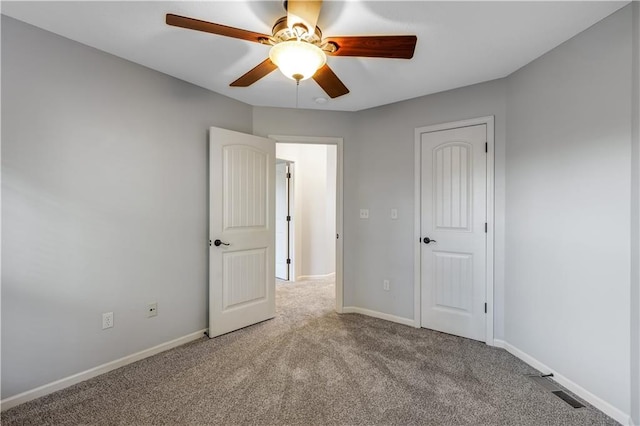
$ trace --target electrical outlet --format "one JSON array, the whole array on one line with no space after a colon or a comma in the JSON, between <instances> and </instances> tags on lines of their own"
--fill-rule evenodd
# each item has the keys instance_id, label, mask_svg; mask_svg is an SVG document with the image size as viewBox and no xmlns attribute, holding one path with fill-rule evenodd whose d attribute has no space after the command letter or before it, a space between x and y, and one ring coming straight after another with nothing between
<instances>
[{"instance_id":1,"label":"electrical outlet","mask_svg":"<svg viewBox=\"0 0 640 426\"><path fill-rule=\"evenodd\" d=\"M369 210L367 209L360 209L360 218L363 219L368 219L369 217Z\"/></svg>"},{"instance_id":2,"label":"electrical outlet","mask_svg":"<svg viewBox=\"0 0 640 426\"><path fill-rule=\"evenodd\" d=\"M113 312L102 313L102 329L112 328L114 324L114 319Z\"/></svg>"},{"instance_id":3,"label":"electrical outlet","mask_svg":"<svg viewBox=\"0 0 640 426\"><path fill-rule=\"evenodd\" d=\"M390 290L390 281L388 280L383 280L383 290L388 291Z\"/></svg>"},{"instance_id":4,"label":"electrical outlet","mask_svg":"<svg viewBox=\"0 0 640 426\"><path fill-rule=\"evenodd\" d=\"M152 317L157 316L158 313L157 310L158 309L157 302L153 302L147 305L147 317Z\"/></svg>"}]
</instances>

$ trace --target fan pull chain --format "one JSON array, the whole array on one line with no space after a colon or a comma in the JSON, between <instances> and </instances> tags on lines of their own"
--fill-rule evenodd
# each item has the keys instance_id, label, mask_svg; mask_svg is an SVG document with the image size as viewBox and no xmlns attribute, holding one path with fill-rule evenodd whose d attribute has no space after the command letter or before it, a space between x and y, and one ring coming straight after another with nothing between
<instances>
[{"instance_id":1,"label":"fan pull chain","mask_svg":"<svg viewBox=\"0 0 640 426\"><path fill-rule=\"evenodd\" d=\"M296 109L298 109L299 97L299 92L300 80L297 80L296 83Z\"/></svg>"}]
</instances>

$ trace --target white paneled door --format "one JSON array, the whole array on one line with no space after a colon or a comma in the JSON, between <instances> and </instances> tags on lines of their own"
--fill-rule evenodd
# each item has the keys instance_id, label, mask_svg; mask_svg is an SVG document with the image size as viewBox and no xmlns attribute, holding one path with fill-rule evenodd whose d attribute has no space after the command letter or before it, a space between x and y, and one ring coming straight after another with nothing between
<instances>
[{"instance_id":1,"label":"white paneled door","mask_svg":"<svg viewBox=\"0 0 640 426\"><path fill-rule=\"evenodd\" d=\"M454 129L422 133L421 140L421 326L427 328L477 340L485 341L486 277L487 166L485 148L487 140L487 126L484 124Z\"/></svg>"},{"instance_id":2,"label":"white paneled door","mask_svg":"<svg viewBox=\"0 0 640 426\"><path fill-rule=\"evenodd\" d=\"M273 140L217 128L210 128L210 243L209 310L209 336L213 337L275 317L275 275L274 271L275 221L275 190L274 186L275 144Z\"/></svg>"}]
</instances>

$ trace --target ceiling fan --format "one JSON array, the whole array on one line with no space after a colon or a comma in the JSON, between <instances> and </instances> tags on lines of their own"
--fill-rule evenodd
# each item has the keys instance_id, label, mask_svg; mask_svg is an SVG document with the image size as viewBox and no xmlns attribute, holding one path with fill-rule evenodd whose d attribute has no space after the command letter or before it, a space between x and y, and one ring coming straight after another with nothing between
<instances>
[{"instance_id":1,"label":"ceiling fan","mask_svg":"<svg viewBox=\"0 0 640 426\"><path fill-rule=\"evenodd\" d=\"M322 5L322 0L289 0L283 2L288 15L277 20L272 29L272 36L173 14L166 14L166 23L170 25L254 42L272 46L268 58L229 85L236 87L247 87L279 68L284 75L298 82L312 77L332 99L347 94L349 90L326 63L326 55L379 58L409 59L413 57L417 39L416 35L345 36L338 36L323 38L321 29L316 26Z\"/></svg>"}]
</instances>

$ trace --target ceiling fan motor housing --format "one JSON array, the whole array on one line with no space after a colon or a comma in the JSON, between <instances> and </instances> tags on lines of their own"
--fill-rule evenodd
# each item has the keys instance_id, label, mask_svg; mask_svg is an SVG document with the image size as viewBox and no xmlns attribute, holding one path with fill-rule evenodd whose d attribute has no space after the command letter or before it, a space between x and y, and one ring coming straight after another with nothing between
<instances>
[{"instance_id":1,"label":"ceiling fan motor housing","mask_svg":"<svg viewBox=\"0 0 640 426\"><path fill-rule=\"evenodd\" d=\"M273 41L276 43L284 41L296 40L296 39L318 45L321 43L322 37L322 33L320 28L316 26L314 33L310 34L304 25L296 25L292 28L289 28L287 22L287 17L285 16L277 20L272 29Z\"/></svg>"}]
</instances>

